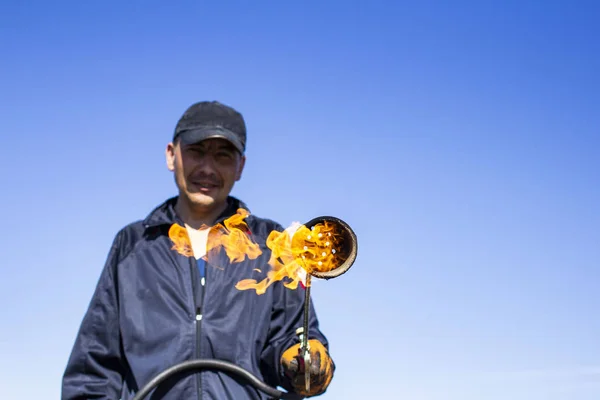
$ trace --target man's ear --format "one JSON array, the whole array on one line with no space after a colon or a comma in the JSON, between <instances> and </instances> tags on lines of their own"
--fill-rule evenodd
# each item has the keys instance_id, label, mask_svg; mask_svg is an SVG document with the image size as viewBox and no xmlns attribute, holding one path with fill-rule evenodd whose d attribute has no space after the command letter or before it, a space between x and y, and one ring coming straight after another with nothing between
<instances>
[{"instance_id":1,"label":"man's ear","mask_svg":"<svg viewBox=\"0 0 600 400\"><path fill-rule=\"evenodd\" d=\"M167 167L170 171L174 171L175 167L175 155L176 147L171 141L167 146L165 152L166 161Z\"/></svg>"},{"instance_id":2,"label":"man's ear","mask_svg":"<svg viewBox=\"0 0 600 400\"><path fill-rule=\"evenodd\" d=\"M245 164L246 159L245 155L242 155L240 161L239 167L236 176L236 181L239 181L241 178L242 174Z\"/></svg>"}]
</instances>

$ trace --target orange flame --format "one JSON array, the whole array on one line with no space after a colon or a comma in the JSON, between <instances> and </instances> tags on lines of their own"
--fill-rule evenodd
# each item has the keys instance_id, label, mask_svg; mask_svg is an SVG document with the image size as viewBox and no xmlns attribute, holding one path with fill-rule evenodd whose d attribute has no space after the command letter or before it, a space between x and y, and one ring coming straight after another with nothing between
<instances>
[{"instance_id":1,"label":"orange flame","mask_svg":"<svg viewBox=\"0 0 600 400\"><path fill-rule=\"evenodd\" d=\"M254 289L258 295L264 294L269 286L278 281L283 281L284 287L295 290L300 282L306 285L306 275L316 271L323 272L333 270L342 264L340 257L340 247L341 238L334 225L326 221L316 225L310 229L298 223L294 223L282 232L271 231L266 241L266 246L272 251L268 263L271 269L266 272L266 278L260 281L253 279L244 279L238 282L235 287L239 290L247 290ZM252 241L249 229L244 219L249 216L249 211L239 208L234 215L212 228L208 238L206 253L223 248L232 264L242 262L246 259L257 259L262 253L259 245ZM173 224L168 232L173 244L173 249L185 256L193 256L193 250L186 229L178 224ZM253 268L260 273L262 268Z\"/></svg>"},{"instance_id":2,"label":"orange flame","mask_svg":"<svg viewBox=\"0 0 600 400\"><path fill-rule=\"evenodd\" d=\"M257 294L263 294L270 285L277 281L281 281L285 279L284 286L290 289L296 289L300 281L304 281L306 274L316 271L323 272L330 271L341 265L339 246L341 241L340 235L336 232L333 224L325 222L316 225L311 229L299 224L294 224L282 232L273 231L269 236L266 243L271 252L269 263L272 269L267 273L267 277L259 282L253 279L246 279L237 283L236 288L240 290L254 289Z\"/></svg>"},{"instance_id":3,"label":"orange flame","mask_svg":"<svg viewBox=\"0 0 600 400\"><path fill-rule=\"evenodd\" d=\"M288 229L282 232L272 231L269 235L266 242L267 247L271 249L271 254L269 262L268 262L272 269L267 272L267 277L258 283L255 279L246 279L239 282L235 287L239 290L255 289L257 294L264 294L269 286L276 281L280 281L286 278L290 278L292 282L285 282L283 285L290 289L296 289L301 278L301 267L294 258L291 247L291 237Z\"/></svg>"},{"instance_id":4,"label":"orange flame","mask_svg":"<svg viewBox=\"0 0 600 400\"><path fill-rule=\"evenodd\" d=\"M176 223L174 223L170 228L168 234L173 243L172 249L185 256L189 257L193 257L193 251L189 237L186 228Z\"/></svg>"},{"instance_id":5,"label":"orange flame","mask_svg":"<svg viewBox=\"0 0 600 400\"><path fill-rule=\"evenodd\" d=\"M259 245L253 242L248 235L249 229L244 220L249 214L248 210L238 209L236 214L227 219L221 224L216 225L211 231L207 244L207 252L217 249L221 247L225 249L226 254L232 263L243 262L246 256L250 259L255 259L262 254Z\"/></svg>"},{"instance_id":6,"label":"orange flame","mask_svg":"<svg viewBox=\"0 0 600 400\"><path fill-rule=\"evenodd\" d=\"M326 221L323 223L319 223L309 230L306 226L302 225L294 235L292 246L293 254L296 259L300 259L304 269L309 273L316 272L327 272L332 270L341 265L340 252L340 247L341 238L334 228L336 226Z\"/></svg>"}]
</instances>

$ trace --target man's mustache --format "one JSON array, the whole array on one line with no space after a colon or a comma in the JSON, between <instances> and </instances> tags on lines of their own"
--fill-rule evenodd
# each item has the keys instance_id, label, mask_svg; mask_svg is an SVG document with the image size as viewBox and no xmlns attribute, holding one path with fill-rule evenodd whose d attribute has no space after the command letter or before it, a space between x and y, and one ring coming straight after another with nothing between
<instances>
[{"instance_id":1,"label":"man's mustache","mask_svg":"<svg viewBox=\"0 0 600 400\"><path fill-rule=\"evenodd\" d=\"M221 180L215 175L204 174L200 174L198 175L194 175L189 178L190 181L197 183L203 183L215 185L221 185Z\"/></svg>"}]
</instances>

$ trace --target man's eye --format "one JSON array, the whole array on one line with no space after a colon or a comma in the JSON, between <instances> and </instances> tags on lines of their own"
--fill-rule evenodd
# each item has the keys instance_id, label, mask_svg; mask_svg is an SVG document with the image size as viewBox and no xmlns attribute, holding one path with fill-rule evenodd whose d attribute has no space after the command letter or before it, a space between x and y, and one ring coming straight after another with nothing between
<instances>
[{"instance_id":1,"label":"man's eye","mask_svg":"<svg viewBox=\"0 0 600 400\"><path fill-rule=\"evenodd\" d=\"M217 155L218 157L223 158L227 158L229 159L233 157L231 153L227 152L218 152Z\"/></svg>"}]
</instances>

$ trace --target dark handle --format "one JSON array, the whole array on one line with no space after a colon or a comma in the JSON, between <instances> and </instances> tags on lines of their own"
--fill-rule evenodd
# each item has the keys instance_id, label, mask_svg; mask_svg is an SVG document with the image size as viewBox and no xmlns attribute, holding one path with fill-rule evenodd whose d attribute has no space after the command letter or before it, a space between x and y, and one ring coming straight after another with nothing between
<instances>
[{"instance_id":1,"label":"dark handle","mask_svg":"<svg viewBox=\"0 0 600 400\"><path fill-rule=\"evenodd\" d=\"M260 391L276 399L295 400L303 399L305 397L292 393L284 392L269 386L260 380L254 375L248 371L232 363L226 361L210 359L198 359L196 360L186 361L175 365L165 370L156 376L136 393L132 400L142 400L155 388L173 375L186 371L193 370L214 369L224 371L243 378L248 381L254 387Z\"/></svg>"}]
</instances>

